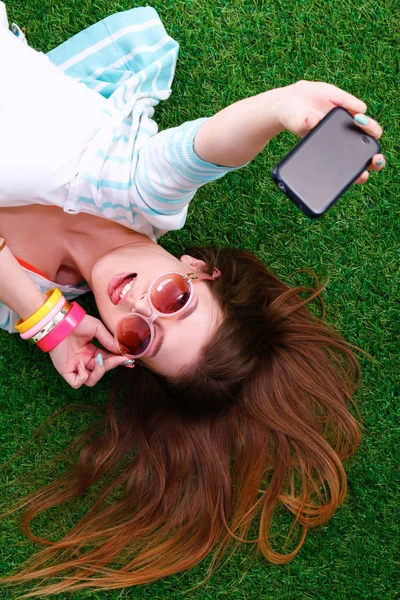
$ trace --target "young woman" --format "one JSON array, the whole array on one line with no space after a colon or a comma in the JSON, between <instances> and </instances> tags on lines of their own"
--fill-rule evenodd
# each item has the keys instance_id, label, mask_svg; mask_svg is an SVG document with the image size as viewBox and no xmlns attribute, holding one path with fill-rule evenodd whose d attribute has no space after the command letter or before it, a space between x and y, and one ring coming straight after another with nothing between
<instances>
[{"instance_id":1,"label":"young woman","mask_svg":"<svg viewBox=\"0 0 400 600\"><path fill-rule=\"evenodd\" d=\"M153 8L122 12L74 37L49 55L53 62L30 48L7 29L4 11L0 39L0 77L4 84L0 92L0 322L10 332L17 324L22 337L36 340L49 353L56 368L71 386L94 385L108 369L137 359L145 368L128 372L122 390L122 408L116 408L117 394L111 399L106 420L84 443L77 468L29 500L26 532L35 539L27 524L38 512L79 496L105 476L99 500L72 530L38 554L30 566L9 582L60 576L59 583L40 589L42 595L86 587L117 588L151 581L191 567L216 548L215 561L228 547L246 538L253 520L259 519L259 534L254 542L273 563L293 558L303 542L308 528L327 521L345 496L346 481L342 460L357 448L359 433L357 423L348 408L358 377L358 365L348 346L337 333L307 311L306 304L320 293L317 289L306 301L298 295L309 288L291 289L271 274L252 254L241 250L198 249L177 259L154 241L165 231L182 227L189 202L198 187L252 160L284 128L303 136L333 107L340 105L355 115L355 124L378 139L382 132L375 120L365 117L365 103L330 84L302 81L237 102L209 119L202 119L159 133L152 118L155 104L169 95L178 45L167 36ZM285 555L272 547L269 532L273 511L279 503L292 512L302 531L295 549ZM89 290L93 292L104 325L67 301ZM385 165L383 155L376 155L370 168L377 171ZM121 493L111 505L106 498L117 488ZM91 343L95 336L105 348L101 351ZM358 183L366 181L369 173L361 174Z\"/></svg>"}]
</instances>

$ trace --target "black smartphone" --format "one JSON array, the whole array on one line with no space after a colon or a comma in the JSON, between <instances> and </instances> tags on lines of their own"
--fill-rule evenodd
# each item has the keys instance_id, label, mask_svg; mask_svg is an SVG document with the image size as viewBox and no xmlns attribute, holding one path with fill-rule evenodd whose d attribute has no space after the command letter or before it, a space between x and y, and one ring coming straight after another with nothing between
<instances>
[{"instance_id":1,"label":"black smartphone","mask_svg":"<svg viewBox=\"0 0 400 600\"><path fill-rule=\"evenodd\" d=\"M380 146L372 136L366 134L354 124L353 116L341 107L336 107L304 138L297 145L272 171L272 177L281 191L289 198L310 218L317 218L324 214L339 198L368 166L374 155L380 151Z\"/></svg>"}]
</instances>

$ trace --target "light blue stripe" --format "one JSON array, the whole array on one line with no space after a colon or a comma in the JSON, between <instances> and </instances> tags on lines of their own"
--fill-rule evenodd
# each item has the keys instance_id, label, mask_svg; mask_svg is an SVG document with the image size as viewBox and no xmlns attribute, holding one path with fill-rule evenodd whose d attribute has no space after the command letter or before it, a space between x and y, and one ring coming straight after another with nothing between
<instances>
[{"instance_id":1,"label":"light blue stripe","mask_svg":"<svg viewBox=\"0 0 400 600\"><path fill-rule=\"evenodd\" d=\"M187 204L188 204L195 194L194 190L184 196L182 196L178 199L165 199L159 200L160 196L155 195L144 186L139 184L136 188L141 197L144 195L151 198L160 204L162 204L165 206L161 206L156 210L161 214L172 214L177 213ZM168 206L171 205L182 205L177 209L169 209ZM145 204L149 206L147 202ZM142 188L142 192L140 191Z\"/></svg>"},{"instance_id":2,"label":"light blue stripe","mask_svg":"<svg viewBox=\"0 0 400 600\"><path fill-rule=\"evenodd\" d=\"M178 52L178 44L172 38L168 38L167 34L162 26L155 26L143 32L142 39L138 38L137 34L130 34L119 39L117 43L124 57L124 62L128 69L134 73L145 70L151 73L157 73L156 61L165 62L165 56L171 51ZM143 45L150 46L146 49L142 48L139 54L135 54L133 58L129 58L126 55L131 53L133 48ZM154 46L160 43L164 37L163 43L155 51Z\"/></svg>"},{"instance_id":3,"label":"light blue stripe","mask_svg":"<svg viewBox=\"0 0 400 600\"><path fill-rule=\"evenodd\" d=\"M178 151L178 147L182 148L181 140L172 140L171 138L169 145L163 144L162 149L162 156L165 161L169 164L173 164L175 166L179 166L177 170L182 178L187 180L189 184L201 185L206 182L205 179L207 179L208 175L199 174L193 173L188 169L186 164L182 159Z\"/></svg>"},{"instance_id":4,"label":"light blue stripe","mask_svg":"<svg viewBox=\"0 0 400 600\"><path fill-rule=\"evenodd\" d=\"M114 143L116 143L122 140L124 143L128 143L130 140L130 138L128 136L124 135L118 135L120 136L115 136L112 141Z\"/></svg>"},{"instance_id":5,"label":"light blue stripe","mask_svg":"<svg viewBox=\"0 0 400 600\"><path fill-rule=\"evenodd\" d=\"M110 83L105 85L98 90L96 90L96 93L100 93L104 98L109 99L114 92L115 92L116 87L117 86L111 83ZM96 87L102 82L98 80L94 80L96 81ZM81 79L80 81L85 84L86 84L86 79Z\"/></svg>"},{"instance_id":6,"label":"light blue stripe","mask_svg":"<svg viewBox=\"0 0 400 600\"><path fill-rule=\"evenodd\" d=\"M174 145L169 139L170 143L168 147L166 144L160 144L156 142L157 146L155 151L153 153L151 146L143 148L143 156L145 165L150 164L157 173L162 184L168 187L171 187L170 183L166 184L165 180L162 174L163 172L167 173L169 179L175 183L175 189L177 192L186 194L193 190L191 186L189 190L186 188L173 177L173 169L169 166L171 165L175 166L174 162L179 162L171 159L167 155L167 151L171 151L175 149ZM156 151L160 152L168 166L166 169L159 164L155 165L153 161L153 155L155 157ZM148 178L145 179L149 182L148 186L156 192L156 189ZM198 183L189 179L189 183ZM144 167L140 170L144 171ZM145 177L146 173L144 173Z\"/></svg>"},{"instance_id":7,"label":"light blue stripe","mask_svg":"<svg viewBox=\"0 0 400 600\"><path fill-rule=\"evenodd\" d=\"M150 138L157 134L155 132L140 125L137 133L139 134L137 135L145 135L149 137ZM155 122L151 120L153 123Z\"/></svg>"},{"instance_id":8,"label":"light blue stripe","mask_svg":"<svg viewBox=\"0 0 400 600\"><path fill-rule=\"evenodd\" d=\"M167 51L178 45L175 42L171 44L171 40L165 40L162 46L155 50L154 47L167 35L160 23L142 31L129 33L114 41L111 36L104 35L104 40L108 40L108 44L91 55L83 58L78 62L69 68L65 69L65 73L74 78L79 78L91 76L100 77L103 71L112 69L121 72L129 71L133 74L145 69L152 69L155 60L162 60ZM140 52L129 59L127 55L132 53L133 49L139 46L143 46ZM122 64L117 67L111 66L116 62L123 58ZM144 46L150 46L146 50ZM100 73L96 73L100 68Z\"/></svg>"},{"instance_id":9,"label":"light blue stripe","mask_svg":"<svg viewBox=\"0 0 400 600\"><path fill-rule=\"evenodd\" d=\"M127 216L118 216L114 219L115 221L128 220L127 217ZM131 214L132 220L128 222L134 223L134 222L136 218L137 214L136 212L132 212Z\"/></svg>"},{"instance_id":10,"label":"light blue stripe","mask_svg":"<svg viewBox=\"0 0 400 600\"><path fill-rule=\"evenodd\" d=\"M222 172L225 172L233 168L213 164L205 161L199 157L197 155L194 151L194 140L196 135L202 124L200 123L193 127L191 132L189 129L189 135L187 138L188 130L187 124L184 124L181 128L181 138L179 142L175 147L176 153L178 153L178 148L185 150L190 157L188 161L181 153L180 160L185 168L194 173L211 177ZM187 137L186 141L182 140Z\"/></svg>"},{"instance_id":11,"label":"light blue stripe","mask_svg":"<svg viewBox=\"0 0 400 600\"><path fill-rule=\"evenodd\" d=\"M152 192L150 188L151 184L150 180L147 175L143 175L136 183L136 188L142 197L143 194L140 191L141 188L145 194L150 197L155 201L163 205L178 205L182 204L184 205L190 201L195 193L195 190L190 190L187 193L179 195L179 198L171 199L159 195L156 191ZM166 207L160 207L160 211L165 211L169 212ZM148 182L149 187L145 186ZM146 184L144 181L145 178Z\"/></svg>"},{"instance_id":12,"label":"light blue stripe","mask_svg":"<svg viewBox=\"0 0 400 600\"><path fill-rule=\"evenodd\" d=\"M111 180L103 179L99 180L89 174L85 173L82 178L86 181L92 185L97 189L106 188L110 188L120 190L128 190L131 186L132 182L120 182Z\"/></svg>"},{"instance_id":13,"label":"light blue stripe","mask_svg":"<svg viewBox=\"0 0 400 600\"><path fill-rule=\"evenodd\" d=\"M152 20L159 19L157 12L151 7L140 8L132 9L112 15L80 32L50 52L49 56L52 61L59 66L78 54L106 39L110 39L110 45L120 45L119 40L114 41L112 37L112 33L117 33L128 26L144 24ZM151 29L157 28L161 31L155 36L152 32L149 36L149 28L143 31L131 32L122 37L133 37L142 44L149 39L158 39L160 33L163 37L166 33L160 20L158 24L153 25ZM97 56L100 52L96 52L93 56ZM127 48L133 48L129 43ZM107 63L98 62L99 65ZM141 40L144 35L145 40Z\"/></svg>"},{"instance_id":14,"label":"light blue stripe","mask_svg":"<svg viewBox=\"0 0 400 600\"><path fill-rule=\"evenodd\" d=\"M177 185L173 191L173 192L176 197L179 193L179 198L175 199L171 199L164 196L160 195L158 191L149 177L144 165L139 166L139 177L136 183L137 186L142 186L153 199L163 204L178 204L188 200L189 196L194 194L196 192L192 188L188 189L180 187L172 176L172 173L168 173L169 178ZM172 187L170 183L166 184L164 182L165 187L171 191ZM161 180L161 171L159 166L157 169L158 175Z\"/></svg>"},{"instance_id":15,"label":"light blue stripe","mask_svg":"<svg viewBox=\"0 0 400 600\"><path fill-rule=\"evenodd\" d=\"M96 205L93 199L88 197L82 196L78 196L76 200L80 203L90 204L91 205L96 206Z\"/></svg>"},{"instance_id":16,"label":"light blue stripe","mask_svg":"<svg viewBox=\"0 0 400 600\"><path fill-rule=\"evenodd\" d=\"M114 95L112 96L111 96L110 100L114 105L114 107L118 109L120 111L122 111L123 107L123 105L120 106L118 103L119 99Z\"/></svg>"},{"instance_id":17,"label":"light blue stripe","mask_svg":"<svg viewBox=\"0 0 400 600\"><path fill-rule=\"evenodd\" d=\"M142 135L148 137L149 139L155 135L156 135L154 132L148 129L142 128L141 127L135 132L136 138L136 139L140 136ZM128 142L132 141L130 136L127 136L123 134L122 135L118 135L113 138L111 142L116 143L122 141L125 143L130 143Z\"/></svg>"},{"instance_id":18,"label":"light blue stripe","mask_svg":"<svg viewBox=\"0 0 400 600\"><path fill-rule=\"evenodd\" d=\"M119 86L127 81L127 71L122 71L112 68L105 68L100 74L93 78L93 74L89 75L84 78L86 80L91 80L96 82L96 86L102 83L111 85L114 92ZM120 81L124 78L123 82Z\"/></svg>"},{"instance_id":19,"label":"light blue stripe","mask_svg":"<svg viewBox=\"0 0 400 600\"><path fill-rule=\"evenodd\" d=\"M153 160L157 153L157 142L152 144L150 143L148 151L144 150L142 155L139 151L138 164L138 170L145 178L148 168L149 164L157 174L160 181L163 185L166 185L165 179L163 175L163 170L159 164L155 167Z\"/></svg>"},{"instance_id":20,"label":"light blue stripe","mask_svg":"<svg viewBox=\"0 0 400 600\"><path fill-rule=\"evenodd\" d=\"M103 20L89 27L83 31L77 34L48 53L47 54L51 61L58 66L59 66L69 60L74 56L106 38L109 34Z\"/></svg>"},{"instance_id":21,"label":"light blue stripe","mask_svg":"<svg viewBox=\"0 0 400 600\"><path fill-rule=\"evenodd\" d=\"M137 213L131 213L131 219L128 218L128 216L124 216L114 217L113 220L116 221L127 221L130 225L134 225L136 219Z\"/></svg>"},{"instance_id":22,"label":"light blue stripe","mask_svg":"<svg viewBox=\"0 0 400 600\"><path fill-rule=\"evenodd\" d=\"M168 35L155 10L150 7L143 7L121 12L111 16L81 32L48 54L51 61L58 66L64 64L83 52L87 51L85 56L64 71L69 75L92 88L100 85L99 92L108 99L122 84L122 77L126 80L126 74L135 76L139 75L139 79L145 79L146 70L151 81L155 76L154 61L161 61L162 68L157 85L165 82L165 89L169 88L168 83L172 77L179 48L178 44L169 37L157 51L142 51L130 58L126 56L132 53L132 49L142 46L149 46L153 47ZM128 32L117 39L117 34L127 27L134 25L146 25L152 20L157 22L141 31ZM104 42L105 46L93 52L93 45ZM128 87L123 91L123 102L126 102ZM146 83L146 90L151 91L152 81ZM117 68L112 65L117 61L123 63Z\"/></svg>"},{"instance_id":23,"label":"light blue stripe","mask_svg":"<svg viewBox=\"0 0 400 600\"><path fill-rule=\"evenodd\" d=\"M78 79L79 82L84 84L87 87L92 90L99 84L99 81L93 78L89 77L85 78L82 78Z\"/></svg>"},{"instance_id":24,"label":"light blue stripe","mask_svg":"<svg viewBox=\"0 0 400 600\"><path fill-rule=\"evenodd\" d=\"M130 213L132 209L130 206L128 207L121 204L113 203L109 201L102 203L100 210L102 212L108 208L117 209L119 209L127 212Z\"/></svg>"},{"instance_id":25,"label":"light blue stripe","mask_svg":"<svg viewBox=\"0 0 400 600\"><path fill-rule=\"evenodd\" d=\"M146 202L142 195L141 195L139 190L137 190L138 193L142 200L146 206L142 206L140 207L140 211L145 214L149 214L155 216L168 216L180 214L180 213L182 209L180 208L177 210L163 210L165 209L157 210L149 206Z\"/></svg>"},{"instance_id":26,"label":"light blue stripe","mask_svg":"<svg viewBox=\"0 0 400 600\"><path fill-rule=\"evenodd\" d=\"M183 155L184 151L189 152L193 152L192 147L193 147L194 137L202 123L193 127L192 135L183 143L183 138L187 135L186 124L178 129L173 137L172 136L161 145L162 149L162 155L167 162L178 166L180 175L189 182L201 185L225 175L229 168L221 167L205 163L200 158L198 159L201 164L201 169L192 161L189 162L185 160Z\"/></svg>"},{"instance_id":27,"label":"light blue stripe","mask_svg":"<svg viewBox=\"0 0 400 600\"><path fill-rule=\"evenodd\" d=\"M132 158L133 157L129 156L125 158L121 157L122 156L112 155L108 156L104 151L100 150L97 151L97 156L103 159L105 163L110 162L117 162L121 164L125 164L130 163L132 162Z\"/></svg>"},{"instance_id":28,"label":"light blue stripe","mask_svg":"<svg viewBox=\"0 0 400 600\"><path fill-rule=\"evenodd\" d=\"M181 141L175 139L168 140L169 144L163 144L161 148L161 153L163 158L169 165L173 165L181 177L187 181L189 185L192 184L199 186L209 181L209 174L201 174L190 172L178 151L182 146ZM173 179L172 174L171 177Z\"/></svg>"},{"instance_id":29,"label":"light blue stripe","mask_svg":"<svg viewBox=\"0 0 400 600\"><path fill-rule=\"evenodd\" d=\"M96 207L100 212L104 212L108 208L119 209L128 212L132 212L132 206L127 206L123 204L115 203L109 201L103 202L100 206L95 204L94 200L88 197L83 196L79 196L76 200L80 203L84 203L96 206Z\"/></svg>"}]
</instances>

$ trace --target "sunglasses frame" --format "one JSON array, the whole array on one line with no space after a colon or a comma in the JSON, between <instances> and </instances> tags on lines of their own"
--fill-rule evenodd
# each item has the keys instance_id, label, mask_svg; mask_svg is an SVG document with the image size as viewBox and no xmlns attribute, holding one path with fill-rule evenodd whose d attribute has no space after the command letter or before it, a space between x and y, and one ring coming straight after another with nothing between
<instances>
[{"instance_id":1,"label":"sunglasses frame","mask_svg":"<svg viewBox=\"0 0 400 600\"><path fill-rule=\"evenodd\" d=\"M121 317L117 323L115 329L114 339L122 355L129 356L136 359L146 356L154 343L155 337L153 322L160 317L166 318L175 317L185 312L192 302L194 295L194 287L192 282L195 280L210 280L214 278L206 273L197 274L193 272L186 274L169 271L158 275L152 282L147 292L147 300L152 312L149 318L139 313L134 311ZM151 293L155 284L162 278L168 275L178 275L185 279L189 285L190 293L188 300L182 308L175 312L169 313L162 313L155 308L151 300ZM118 330L122 322L126 319L130 319L132 317L139 317L146 322L150 330L150 340L148 345L142 353L138 354L133 354L121 349L121 343L118 339Z\"/></svg>"}]
</instances>

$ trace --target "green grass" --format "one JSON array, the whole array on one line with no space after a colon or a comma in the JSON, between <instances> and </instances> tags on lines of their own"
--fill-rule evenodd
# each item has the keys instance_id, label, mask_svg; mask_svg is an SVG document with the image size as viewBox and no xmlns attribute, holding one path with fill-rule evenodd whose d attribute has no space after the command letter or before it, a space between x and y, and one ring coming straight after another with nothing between
<instances>
[{"instance_id":1,"label":"green grass","mask_svg":"<svg viewBox=\"0 0 400 600\"><path fill-rule=\"evenodd\" d=\"M187 591L205 577L208 560L188 573L139 588L90 594L91 598L113 599L124 598L163 600L254 599L277 600L393 600L396 596L395 581L396 539L400 534L397 521L396 474L399 462L399 249L400 231L398 142L400 114L398 98L400 33L397 0L298 1L224 0L155 0L151 3L158 11L168 31L182 45L171 99L156 110L156 116L161 128L177 125L185 120L210 115L235 100L304 78L329 81L364 99L385 130L381 146L388 159L388 168L361 188L355 186L320 220L312 223L276 190L269 176L272 167L293 144L293 136L283 133L250 166L200 190L193 202L185 230L165 236L160 242L172 252L180 252L186 245L199 242L246 247L258 255L284 280L297 268L312 268L322 280L331 279L325 294L328 318L348 339L374 356L374 362L362 357L363 384L357 397L365 426L363 442L356 456L348 463L349 493L343 506L326 526L310 533L297 559L285 566L271 566L258 556L253 563L245 560L245 553L238 553L201 588ZM3 462L28 441L37 427L57 409L72 402L103 405L113 376L109 374L95 389L72 390L58 377L48 359L15 337L0 333L0 443ZM85 0L9 0L9 18L26 27L31 45L46 52L83 28L116 11L131 8L135 3L127 1ZM81 412L61 415L8 469L2 482L34 472L71 441L91 417ZM5 574L30 554L34 546L23 542L16 517L2 522L0 544L0 572ZM40 526L58 528L69 519L62 512L40 521ZM3 493L5 502L11 501L8 488ZM72 600L86 597L85 593L74 593Z\"/></svg>"}]
</instances>

